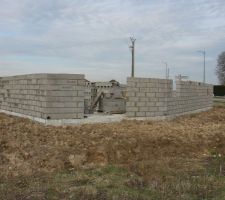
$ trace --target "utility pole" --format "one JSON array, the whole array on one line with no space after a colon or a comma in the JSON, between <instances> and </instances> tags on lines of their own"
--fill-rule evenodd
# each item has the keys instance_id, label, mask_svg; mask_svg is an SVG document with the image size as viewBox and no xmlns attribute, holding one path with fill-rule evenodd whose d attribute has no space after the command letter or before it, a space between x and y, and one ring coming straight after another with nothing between
<instances>
[{"instance_id":1,"label":"utility pole","mask_svg":"<svg viewBox=\"0 0 225 200\"><path fill-rule=\"evenodd\" d=\"M134 77L134 72L135 58L135 43L136 39L132 37L130 37L131 42L131 46L129 48L131 49L132 55L132 66L131 77Z\"/></svg>"},{"instance_id":2,"label":"utility pole","mask_svg":"<svg viewBox=\"0 0 225 200\"><path fill-rule=\"evenodd\" d=\"M204 66L203 71L203 83L205 83L205 78L206 80L205 73L205 63L206 51L204 50L199 50L198 52L202 54L203 54L204 59L204 63L203 68Z\"/></svg>"},{"instance_id":3,"label":"utility pole","mask_svg":"<svg viewBox=\"0 0 225 200\"><path fill-rule=\"evenodd\" d=\"M168 63L166 62L162 62L164 63L166 67L166 71L165 76L167 80L169 77L169 72Z\"/></svg>"}]
</instances>

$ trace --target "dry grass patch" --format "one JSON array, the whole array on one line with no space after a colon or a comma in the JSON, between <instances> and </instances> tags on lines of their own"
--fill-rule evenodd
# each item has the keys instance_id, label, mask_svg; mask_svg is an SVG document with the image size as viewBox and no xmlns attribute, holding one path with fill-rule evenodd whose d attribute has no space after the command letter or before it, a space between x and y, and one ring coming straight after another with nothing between
<instances>
[{"instance_id":1,"label":"dry grass patch","mask_svg":"<svg viewBox=\"0 0 225 200\"><path fill-rule=\"evenodd\" d=\"M152 121L123 121L119 123L107 124L101 124L60 127L44 126L26 119L23 119L0 114L0 176L6 180L10 178L35 176L37 174L59 173L72 168L78 170L101 169L108 165L119 166L128 170L143 178L148 185L146 186L155 199L223 199L225 189L224 177L225 167L224 163L225 153L225 108L219 107L203 113L180 117L171 121L150 122ZM94 186L89 187L90 191L95 191ZM133 180L127 185L135 183Z\"/></svg>"}]
</instances>

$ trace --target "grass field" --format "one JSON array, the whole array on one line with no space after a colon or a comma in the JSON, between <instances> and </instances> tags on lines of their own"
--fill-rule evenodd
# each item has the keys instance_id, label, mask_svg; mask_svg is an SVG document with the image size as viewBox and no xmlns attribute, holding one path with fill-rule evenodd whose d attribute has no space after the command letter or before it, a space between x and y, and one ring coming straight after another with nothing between
<instances>
[{"instance_id":1,"label":"grass field","mask_svg":"<svg viewBox=\"0 0 225 200\"><path fill-rule=\"evenodd\" d=\"M142 200L146 199L171 200L177 199L182 200L225 200L225 106L218 106L209 111L177 118L171 121L161 121L157 122L145 121L122 121L122 123L85 125L70 127L47 127L29 120L0 114L0 199L4 200L25 199L33 200L74 199L91 199L121 200L125 199Z\"/></svg>"},{"instance_id":2,"label":"grass field","mask_svg":"<svg viewBox=\"0 0 225 200\"><path fill-rule=\"evenodd\" d=\"M214 105L217 106L221 106L221 107L225 106L225 97L214 97L214 101L213 99L214 103Z\"/></svg>"}]
</instances>

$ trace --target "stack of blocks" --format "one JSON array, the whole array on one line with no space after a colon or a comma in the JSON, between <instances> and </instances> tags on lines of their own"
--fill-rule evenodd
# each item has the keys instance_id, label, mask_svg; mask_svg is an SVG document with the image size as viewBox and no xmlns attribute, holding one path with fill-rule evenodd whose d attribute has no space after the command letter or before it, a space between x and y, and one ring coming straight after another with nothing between
<instances>
[{"instance_id":1,"label":"stack of blocks","mask_svg":"<svg viewBox=\"0 0 225 200\"><path fill-rule=\"evenodd\" d=\"M213 87L212 85L203 83L188 81L176 81L176 91L173 91L173 81L168 79L139 78L127 78L127 94L126 115L129 117L153 117L173 115L181 114L186 112L193 111L206 108L212 108Z\"/></svg>"},{"instance_id":2,"label":"stack of blocks","mask_svg":"<svg viewBox=\"0 0 225 200\"><path fill-rule=\"evenodd\" d=\"M78 119L83 118L84 112L84 90L85 84L84 79L84 75L76 74L33 74L29 75L22 75L18 76L6 77L0 79L0 109L3 110L43 119Z\"/></svg>"}]
</instances>

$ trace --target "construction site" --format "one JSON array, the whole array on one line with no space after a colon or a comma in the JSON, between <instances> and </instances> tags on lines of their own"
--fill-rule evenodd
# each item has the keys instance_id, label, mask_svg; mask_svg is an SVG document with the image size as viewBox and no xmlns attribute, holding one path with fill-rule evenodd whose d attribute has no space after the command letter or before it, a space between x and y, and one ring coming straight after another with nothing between
<instances>
[{"instance_id":1,"label":"construction site","mask_svg":"<svg viewBox=\"0 0 225 200\"><path fill-rule=\"evenodd\" d=\"M225 0L197 0L182 1L174 0L158 1L136 0L65 0L19 0L0 0L0 156L0 200L225 200L225 45Z\"/></svg>"},{"instance_id":2,"label":"construction site","mask_svg":"<svg viewBox=\"0 0 225 200\"><path fill-rule=\"evenodd\" d=\"M83 74L29 74L0 78L0 181L0 200L24 199L29 200L75 199L86 200L145 200L204 199L215 196L222 200L224 196L225 175L224 150L224 106L215 106L213 99L213 85L205 83L179 79L175 81L168 78L164 79L133 77L128 77L126 84L122 84L115 80L107 82L92 82L87 80Z\"/></svg>"},{"instance_id":3,"label":"construction site","mask_svg":"<svg viewBox=\"0 0 225 200\"><path fill-rule=\"evenodd\" d=\"M119 121L123 119L164 119L173 117L187 113L203 111L212 108L213 90L213 86L209 84L190 81L176 80L176 91L173 87L173 80L169 79L141 78L133 77L127 78L127 83L124 85L114 80L107 82L91 82L85 79L85 75L79 74L32 74L28 75L22 75L0 78L0 110L5 113L22 117L27 117L34 120L47 124L55 125L88 123L92 122L106 122ZM92 115L96 116L95 120ZM97 115L95 113L103 113Z\"/></svg>"}]
</instances>

